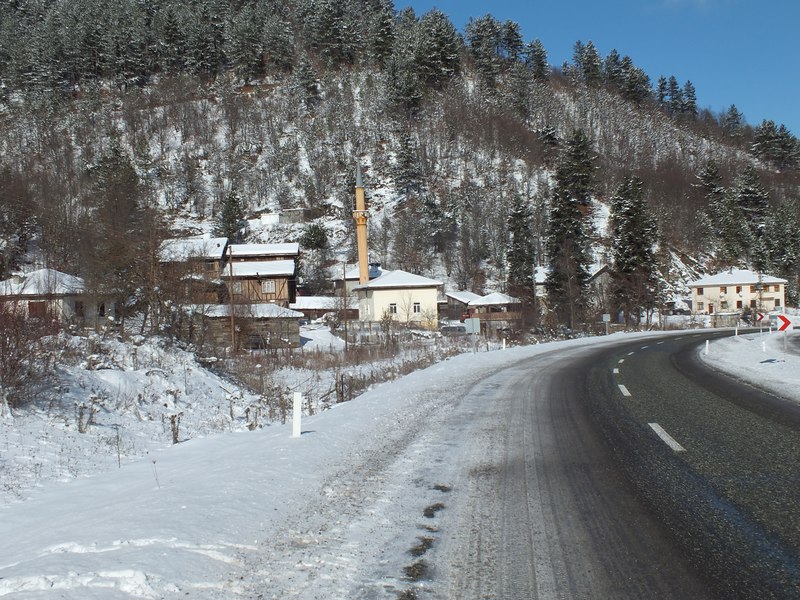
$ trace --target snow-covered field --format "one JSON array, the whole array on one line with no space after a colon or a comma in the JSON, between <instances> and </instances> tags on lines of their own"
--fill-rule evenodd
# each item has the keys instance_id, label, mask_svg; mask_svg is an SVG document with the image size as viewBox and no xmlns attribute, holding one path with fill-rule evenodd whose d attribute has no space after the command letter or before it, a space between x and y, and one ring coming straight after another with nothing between
<instances>
[{"instance_id":1,"label":"snow-covered field","mask_svg":"<svg viewBox=\"0 0 800 600\"><path fill-rule=\"evenodd\" d=\"M551 343L498 351L464 354L392 382L378 385L355 400L303 419L301 437L291 438L291 423L249 430L240 414L230 418L230 400L223 383L207 372L199 373L188 356L170 353L170 361L185 361L185 380L172 362L153 372L135 373L142 390L154 378L162 378L157 398L140 401L118 380L105 383L120 390L114 401L142 411L142 423L154 423L158 414L183 409L188 442L146 445L153 428L130 431L117 442L116 429L96 416L104 435L84 436L93 441L80 449L59 453L58 448L76 448L68 438L81 437L74 423L47 419L45 408L40 420L16 419L1 423L2 481L22 451L41 466L36 491L23 493L0 509L0 597L108 599L207 598L342 598L347 597L394 598L411 584L403 580L403 566L421 531L436 526L436 519L422 517L422 510L442 499L447 490L426 478L412 458L446 426L446 413L478 380L508 365L553 348ZM798 395L800 357L791 353L791 337L785 353L783 334L751 333L711 344L704 361L758 383L771 383L780 392ZM556 343L579 346L648 334L621 334ZM69 477L70 465L84 465L95 463L92 476ZM224 419L228 433L206 434L207 422ZM102 368L84 383L104 390ZM137 460L117 460L117 446L125 456L147 447ZM170 440L170 422L157 423L158 435Z\"/></svg>"}]
</instances>

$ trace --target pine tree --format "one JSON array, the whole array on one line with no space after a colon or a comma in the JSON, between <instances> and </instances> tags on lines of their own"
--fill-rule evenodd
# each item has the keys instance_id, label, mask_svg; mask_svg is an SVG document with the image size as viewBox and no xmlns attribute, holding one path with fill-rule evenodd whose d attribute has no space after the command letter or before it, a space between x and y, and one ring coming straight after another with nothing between
<instances>
[{"instance_id":1,"label":"pine tree","mask_svg":"<svg viewBox=\"0 0 800 600\"><path fill-rule=\"evenodd\" d=\"M517 62L523 51L524 44L519 23L509 20L507 20L502 24L500 34L501 48L501 52L509 62Z\"/></svg>"},{"instance_id":2,"label":"pine tree","mask_svg":"<svg viewBox=\"0 0 800 600\"><path fill-rule=\"evenodd\" d=\"M681 113L693 119L696 119L698 112L695 88L691 82L687 80L683 88L682 95Z\"/></svg>"},{"instance_id":3,"label":"pine tree","mask_svg":"<svg viewBox=\"0 0 800 600\"><path fill-rule=\"evenodd\" d=\"M458 73L460 66L459 50L461 45L458 32L449 19L442 11L434 9L422 16L419 29L418 46L415 52L419 76L421 80L433 87L438 88L453 78Z\"/></svg>"},{"instance_id":4,"label":"pine tree","mask_svg":"<svg viewBox=\"0 0 800 600\"><path fill-rule=\"evenodd\" d=\"M236 190L231 190L225 197L223 201L222 207L218 215L216 225L214 229L214 234L219 237L226 237L230 243L237 243L241 241L244 222L244 211L241 199Z\"/></svg>"},{"instance_id":5,"label":"pine tree","mask_svg":"<svg viewBox=\"0 0 800 600\"><path fill-rule=\"evenodd\" d=\"M482 83L489 89L494 89L500 69L501 25L493 16L487 14L477 19L471 18L466 26L466 37L470 53L473 58L476 68L480 74Z\"/></svg>"},{"instance_id":6,"label":"pine tree","mask_svg":"<svg viewBox=\"0 0 800 600\"><path fill-rule=\"evenodd\" d=\"M510 294L520 298L528 298L532 299L534 291L534 270L536 262L535 251L536 245L533 228L533 213L529 201L520 195L516 193L513 197L507 225L509 240L507 252L507 286Z\"/></svg>"},{"instance_id":7,"label":"pine tree","mask_svg":"<svg viewBox=\"0 0 800 600\"><path fill-rule=\"evenodd\" d=\"M668 80L668 93L669 99L668 108L670 113L674 115L680 114L683 107L683 92L675 76L673 74Z\"/></svg>"},{"instance_id":8,"label":"pine tree","mask_svg":"<svg viewBox=\"0 0 800 600\"><path fill-rule=\"evenodd\" d=\"M526 61L532 72L533 78L538 81L544 81L548 79L551 71L548 61L547 53L542 43L539 39L535 39L527 45L525 53L526 55Z\"/></svg>"},{"instance_id":9,"label":"pine tree","mask_svg":"<svg viewBox=\"0 0 800 600\"><path fill-rule=\"evenodd\" d=\"M665 76L661 75L658 80L657 84L656 93L656 99L658 106L662 109L666 109L668 105L667 100L669 96L669 91L668 84L667 80Z\"/></svg>"},{"instance_id":10,"label":"pine tree","mask_svg":"<svg viewBox=\"0 0 800 600\"><path fill-rule=\"evenodd\" d=\"M621 89L624 80L622 70L622 60L620 55L616 49L612 49L605 59L603 71L605 80L607 84L616 89Z\"/></svg>"},{"instance_id":11,"label":"pine tree","mask_svg":"<svg viewBox=\"0 0 800 600\"><path fill-rule=\"evenodd\" d=\"M637 104L641 104L651 97L652 93L650 79L644 71L634 66L632 59L628 56L624 56L621 62L621 67L622 83L621 92L624 98Z\"/></svg>"},{"instance_id":12,"label":"pine tree","mask_svg":"<svg viewBox=\"0 0 800 600\"><path fill-rule=\"evenodd\" d=\"M737 179L734 188L734 193L738 206L741 210L751 232L756 240L762 236L767 214L769 207L769 196L763 185L755 168L751 166L747 166Z\"/></svg>"},{"instance_id":13,"label":"pine tree","mask_svg":"<svg viewBox=\"0 0 800 600\"><path fill-rule=\"evenodd\" d=\"M744 124L744 117L734 104L732 104L721 117L721 125L728 135L735 137L741 136L741 131Z\"/></svg>"},{"instance_id":14,"label":"pine tree","mask_svg":"<svg viewBox=\"0 0 800 600\"><path fill-rule=\"evenodd\" d=\"M655 220L649 212L644 198L642 181L635 177L628 177L620 184L611 200L611 215L610 220L613 239L613 265L611 273L611 290L615 305L625 312L626 321L638 325L641 321L641 315L644 310L652 309L655 305L657 293L657 261L654 249L658 231Z\"/></svg>"},{"instance_id":15,"label":"pine tree","mask_svg":"<svg viewBox=\"0 0 800 600\"><path fill-rule=\"evenodd\" d=\"M568 142L557 167L555 175L555 185L551 202L547 244L546 245L550 270L545 283L550 306L559 322L569 324L570 328L575 328L585 303L584 293L589 274L588 267L590 262L588 250L589 225L585 222L583 208L589 204L593 188L593 174L594 168L591 155L591 144L582 130L578 130Z\"/></svg>"}]
</instances>

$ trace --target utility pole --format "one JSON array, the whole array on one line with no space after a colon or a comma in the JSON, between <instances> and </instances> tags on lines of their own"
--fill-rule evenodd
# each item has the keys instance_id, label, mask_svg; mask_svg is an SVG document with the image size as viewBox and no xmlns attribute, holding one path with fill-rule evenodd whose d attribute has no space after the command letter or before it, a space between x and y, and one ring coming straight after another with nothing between
<instances>
[{"instance_id":1,"label":"utility pole","mask_svg":"<svg viewBox=\"0 0 800 600\"><path fill-rule=\"evenodd\" d=\"M347 263L343 262L343 319L344 327L345 349L345 353L347 353L349 348L348 341L348 315L347 317L348 299L347 286L346 271Z\"/></svg>"},{"instance_id":2,"label":"utility pole","mask_svg":"<svg viewBox=\"0 0 800 600\"><path fill-rule=\"evenodd\" d=\"M229 287L229 300L230 322L231 348L232 355L236 353L235 317L234 314L234 301L233 294L234 288L233 271L232 250L230 242L228 243L229 275L230 282Z\"/></svg>"}]
</instances>

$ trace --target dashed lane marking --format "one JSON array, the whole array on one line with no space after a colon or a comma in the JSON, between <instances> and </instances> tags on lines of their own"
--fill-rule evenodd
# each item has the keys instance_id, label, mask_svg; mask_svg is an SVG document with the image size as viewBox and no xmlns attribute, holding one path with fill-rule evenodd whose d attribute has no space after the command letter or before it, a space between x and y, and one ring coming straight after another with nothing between
<instances>
[{"instance_id":1,"label":"dashed lane marking","mask_svg":"<svg viewBox=\"0 0 800 600\"><path fill-rule=\"evenodd\" d=\"M613 374L619 374L619 368L613 368Z\"/></svg>"},{"instance_id":2,"label":"dashed lane marking","mask_svg":"<svg viewBox=\"0 0 800 600\"><path fill-rule=\"evenodd\" d=\"M661 341L657 342L657 345L661 345L665 343L664 341Z\"/></svg>"},{"instance_id":3,"label":"dashed lane marking","mask_svg":"<svg viewBox=\"0 0 800 600\"><path fill-rule=\"evenodd\" d=\"M618 384L618 386L622 394L627 397L631 397L631 394L623 384Z\"/></svg>"},{"instance_id":4,"label":"dashed lane marking","mask_svg":"<svg viewBox=\"0 0 800 600\"><path fill-rule=\"evenodd\" d=\"M622 360L621 358L618 362L618 364L620 364L624 363L625 359L623 358Z\"/></svg>"},{"instance_id":5,"label":"dashed lane marking","mask_svg":"<svg viewBox=\"0 0 800 600\"><path fill-rule=\"evenodd\" d=\"M647 345L644 346L643 347L642 345L641 350L644 350L650 347Z\"/></svg>"},{"instance_id":6,"label":"dashed lane marking","mask_svg":"<svg viewBox=\"0 0 800 600\"><path fill-rule=\"evenodd\" d=\"M636 352L632 351L628 353L628 356L631 356Z\"/></svg>"},{"instance_id":7,"label":"dashed lane marking","mask_svg":"<svg viewBox=\"0 0 800 600\"><path fill-rule=\"evenodd\" d=\"M657 423L649 423L649 425L660 438L672 449L677 452L685 451L685 448L683 447L672 437Z\"/></svg>"}]
</instances>

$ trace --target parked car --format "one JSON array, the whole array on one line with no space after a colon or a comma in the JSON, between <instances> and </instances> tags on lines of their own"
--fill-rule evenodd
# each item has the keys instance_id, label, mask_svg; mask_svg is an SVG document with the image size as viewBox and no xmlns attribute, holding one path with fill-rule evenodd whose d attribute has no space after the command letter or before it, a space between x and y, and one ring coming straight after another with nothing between
<instances>
[{"instance_id":1,"label":"parked car","mask_svg":"<svg viewBox=\"0 0 800 600\"><path fill-rule=\"evenodd\" d=\"M466 327L463 325L445 325L440 328L440 332L442 336L458 336L467 335Z\"/></svg>"}]
</instances>

